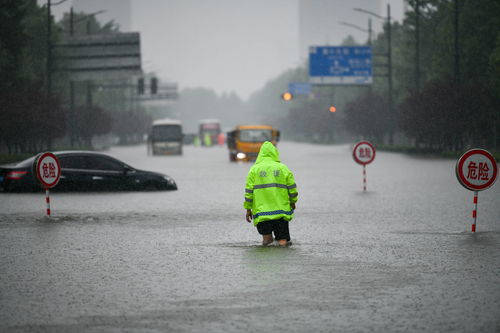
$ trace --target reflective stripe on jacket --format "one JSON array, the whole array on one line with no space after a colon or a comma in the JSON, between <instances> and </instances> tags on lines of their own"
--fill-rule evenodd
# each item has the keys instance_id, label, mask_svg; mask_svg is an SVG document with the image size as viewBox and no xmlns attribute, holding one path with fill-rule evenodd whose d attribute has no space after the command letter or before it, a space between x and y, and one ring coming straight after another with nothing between
<instances>
[{"instance_id":1,"label":"reflective stripe on jacket","mask_svg":"<svg viewBox=\"0 0 500 333\"><path fill-rule=\"evenodd\" d=\"M293 210L290 204L298 201L298 193L293 174L286 165L279 162L279 153L275 146L270 142L266 141L261 147L260 151L255 163L251 168L248 174L246 182L244 208L252 210L255 225L262 221L270 220L283 219L289 221L293 218Z\"/></svg>"}]
</instances>

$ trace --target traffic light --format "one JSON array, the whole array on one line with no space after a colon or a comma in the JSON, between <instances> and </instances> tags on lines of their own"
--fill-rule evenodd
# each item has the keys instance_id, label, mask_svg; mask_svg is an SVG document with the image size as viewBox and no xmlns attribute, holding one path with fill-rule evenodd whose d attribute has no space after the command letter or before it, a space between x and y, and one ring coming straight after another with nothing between
<instances>
[{"instance_id":1,"label":"traffic light","mask_svg":"<svg viewBox=\"0 0 500 333\"><path fill-rule=\"evenodd\" d=\"M329 111L333 113L337 111L336 107L334 105L330 105L329 110Z\"/></svg>"},{"instance_id":2,"label":"traffic light","mask_svg":"<svg viewBox=\"0 0 500 333\"><path fill-rule=\"evenodd\" d=\"M289 101L293 99L293 95L289 92L286 92L282 94L281 97L284 101Z\"/></svg>"},{"instance_id":3,"label":"traffic light","mask_svg":"<svg viewBox=\"0 0 500 333\"><path fill-rule=\"evenodd\" d=\"M151 79L151 94L153 95L157 93L158 87L158 79L154 77L152 78Z\"/></svg>"},{"instance_id":4,"label":"traffic light","mask_svg":"<svg viewBox=\"0 0 500 333\"><path fill-rule=\"evenodd\" d=\"M139 78L137 82L137 92L139 95L143 95L144 93L144 78Z\"/></svg>"}]
</instances>

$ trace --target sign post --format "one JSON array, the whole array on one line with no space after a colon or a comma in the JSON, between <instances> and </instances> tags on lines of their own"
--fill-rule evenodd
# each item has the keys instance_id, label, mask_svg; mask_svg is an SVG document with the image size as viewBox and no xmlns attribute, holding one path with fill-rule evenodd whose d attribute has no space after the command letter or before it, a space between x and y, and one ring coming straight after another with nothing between
<instances>
[{"instance_id":1,"label":"sign post","mask_svg":"<svg viewBox=\"0 0 500 333\"><path fill-rule=\"evenodd\" d=\"M61 171L60 164L58 158L54 154L49 152L45 152L35 159L34 163L34 167L36 178L41 186L45 189L46 197L46 214L49 218L51 214L50 205L50 196L49 189L55 187L59 181L61 175Z\"/></svg>"},{"instance_id":2,"label":"sign post","mask_svg":"<svg viewBox=\"0 0 500 333\"><path fill-rule=\"evenodd\" d=\"M485 190L493 185L496 180L498 171L497 164L493 156L486 150L476 148L466 152L458 159L455 170L457 178L460 184L469 190L474 191L474 209L472 213L473 222L472 225L472 232L476 231L478 197L478 191Z\"/></svg>"},{"instance_id":3,"label":"sign post","mask_svg":"<svg viewBox=\"0 0 500 333\"><path fill-rule=\"evenodd\" d=\"M360 141L354 146L353 151L353 157L355 162L363 166L363 191L367 192L366 191L367 184L366 175L366 165L370 163L374 160L376 153L374 146L370 142L366 141Z\"/></svg>"}]
</instances>

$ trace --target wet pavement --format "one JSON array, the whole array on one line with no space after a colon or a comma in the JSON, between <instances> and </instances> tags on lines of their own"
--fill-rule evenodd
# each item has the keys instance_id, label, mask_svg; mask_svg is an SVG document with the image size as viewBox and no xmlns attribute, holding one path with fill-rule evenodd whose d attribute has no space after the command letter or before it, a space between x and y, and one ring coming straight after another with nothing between
<instances>
[{"instance_id":1,"label":"wet pavement","mask_svg":"<svg viewBox=\"0 0 500 333\"><path fill-rule=\"evenodd\" d=\"M44 194L0 194L0 332L265 332L283 330L292 332L500 332L500 182L479 194L477 233L470 233L473 193L460 186L454 174L455 160L416 158L399 154L378 152L375 161L367 167L368 191L362 192L362 168L353 162L349 146L313 145L283 142L279 146L282 160L294 172L299 192L296 215L290 226L293 245L287 248L260 246L260 237L253 226L245 222L242 205L245 177L251 164L229 163L227 149L186 147L184 156L147 157L145 146L112 148L108 153L136 167L166 173L176 180L180 190L168 192L84 193L55 193L51 195L53 219L44 219Z\"/></svg>"}]
</instances>

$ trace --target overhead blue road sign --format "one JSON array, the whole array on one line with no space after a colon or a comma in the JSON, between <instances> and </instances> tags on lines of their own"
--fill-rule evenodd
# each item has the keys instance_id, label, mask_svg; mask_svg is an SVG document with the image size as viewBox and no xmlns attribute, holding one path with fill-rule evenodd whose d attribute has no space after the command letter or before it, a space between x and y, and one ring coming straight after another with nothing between
<instances>
[{"instance_id":1,"label":"overhead blue road sign","mask_svg":"<svg viewBox=\"0 0 500 333\"><path fill-rule=\"evenodd\" d=\"M359 85L367 85L372 84L373 80L372 71L372 49L368 46L311 46L309 50L309 69L310 83L315 84Z\"/></svg>"},{"instance_id":2,"label":"overhead blue road sign","mask_svg":"<svg viewBox=\"0 0 500 333\"><path fill-rule=\"evenodd\" d=\"M288 84L288 92L295 96L300 95L307 95L311 94L311 84L306 82L293 82Z\"/></svg>"}]
</instances>

